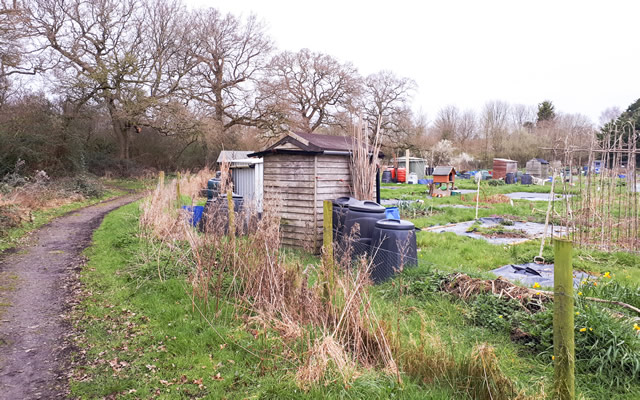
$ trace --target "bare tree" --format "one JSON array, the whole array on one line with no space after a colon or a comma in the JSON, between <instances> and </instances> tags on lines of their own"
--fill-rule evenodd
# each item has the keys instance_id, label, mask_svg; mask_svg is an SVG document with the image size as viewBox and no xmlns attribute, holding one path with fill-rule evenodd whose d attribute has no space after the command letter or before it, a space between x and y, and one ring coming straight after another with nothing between
<instances>
[{"instance_id":1,"label":"bare tree","mask_svg":"<svg viewBox=\"0 0 640 400\"><path fill-rule=\"evenodd\" d=\"M513 125L516 130L524 128L531 130L535 124L537 117L537 109L535 106L520 104L516 104L511 107L511 121Z\"/></svg>"},{"instance_id":2,"label":"bare tree","mask_svg":"<svg viewBox=\"0 0 640 400\"><path fill-rule=\"evenodd\" d=\"M463 148L471 140L475 138L477 134L478 124L477 118L475 112L472 110L467 110L462 113L459 124L458 129L458 134L457 138L459 142L460 147Z\"/></svg>"},{"instance_id":3,"label":"bare tree","mask_svg":"<svg viewBox=\"0 0 640 400\"><path fill-rule=\"evenodd\" d=\"M599 123L600 127L602 127L611 122L616 120L622 113L622 111L619 107L613 106L615 107L610 107L602 111L599 118Z\"/></svg>"},{"instance_id":4,"label":"bare tree","mask_svg":"<svg viewBox=\"0 0 640 400\"><path fill-rule=\"evenodd\" d=\"M370 130L374 132L378 125L378 121L380 118L380 134L384 139L393 140L406 135L406 124L413 117L410 107L410 100L417 86L413 79L397 77L392 71L381 71L367 77L364 81L361 107Z\"/></svg>"},{"instance_id":5,"label":"bare tree","mask_svg":"<svg viewBox=\"0 0 640 400\"><path fill-rule=\"evenodd\" d=\"M118 145L118 155L120 159L129 159L131 135L139 130L138 124L152 125L152 120L170 100L172 94L179 89L181 81L193 66L189 54L184 47L190 40L185 10L176 0L159 0L142 3L137 0L32 0L29 10L29 16L33 27L43 40L50 55L61 58L61 68L58 74L60 84L76 97L78 105L90 101L96 101L108 110Z\"/></svg>"},{"instance_id":6,"label":"bare tree","mask_svg":"<svg viewBox=\"0 0 640 400\"><path fill-rule=\"evenodd\" d=\"M485 141L485 152L484 157L486 162L489 160L491 153L498 155L504 150L505 141L508 133L508 119L510 107L508 103L501 101L490 101L485 104L481 117L483 137Z\"/></svg>"},{"instance_id":7,"label":"bare tree","mask_svg":"<svg viewBox=\"0 0 640 400\"><path fill-rule=\"evenodd\" d=\"M275 56L270 64L268 73L260 85L261 99L266 103L262 107L285 115L290 128L297 129L308 132L316 131L320 127L340 124L337 116L346 110L352 110L354 98L360 92L360 81L356 68L349 63L343 64L326 54L312 52L307 49L303 49L296 53L285 51Z\"/></svg>"},{"instance_id":8,"label":"bare tree","mask_svg":"<svg viewBox=\"0 0 640 400\"><path fill-rule=\"evenodd\" d=\"M0 0L0 106L5 103L9 94L12 77L22 75L34 75L39 72L43 71L48 67L41 58L37 57L38 49L30 45L29 40L33 34L29 22L28 15L21 2L14 0L10 1L6 0Z\"/></svg>"},{"instance_id":9,"label":"bare tree","mask_svg":"<svg viewBox=\"0 0 640 400\"><path fill-rule=\"evenodd\" d=\"M441 140L446 140L451 141L457 138L461 121L461 117L460 112L456 106L452 105L448 105L440 109L434 122L434 130L439 136Z\"/></svg>"},{"instance_id":10,"label":"bare tree","mask_svg":"<svg viewBox=\"0 0 640 400\"><path fill-rule=\"evenodd\" d=\"M261 77L272 49L272 42L266 34L263 25L252 15L245 22L230 14L223 15L215 8L194 11L194 27L196 38L195 52L198 64L193 73L189 93L206 111L207 116L219 122L221 133L236 125L256 126L265 118L256 106L255 92L257 79Z\"/></svg>"}]
</instances>

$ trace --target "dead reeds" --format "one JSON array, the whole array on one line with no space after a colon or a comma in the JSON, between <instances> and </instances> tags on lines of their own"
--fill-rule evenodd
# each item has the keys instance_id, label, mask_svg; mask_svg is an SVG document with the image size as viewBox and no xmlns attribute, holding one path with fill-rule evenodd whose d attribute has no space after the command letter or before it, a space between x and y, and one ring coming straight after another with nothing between
<instances>
[{"instance_id":1,"label":"dead reeds","mask_svg":"<svg viewBox=\"0 0 640 400\"><path fill-rule=\"evenodd\" d=\"M352 155L350 159L350 169L352 181L352 191L355 198L362 200L375 200L375 178L378 165L378 159L381 145L380 140L380 127L381 119L379 118L375 133L371 138L366 122L360 117L357 124L353 128L353 146Z\"/></svg>"}]
</instances>

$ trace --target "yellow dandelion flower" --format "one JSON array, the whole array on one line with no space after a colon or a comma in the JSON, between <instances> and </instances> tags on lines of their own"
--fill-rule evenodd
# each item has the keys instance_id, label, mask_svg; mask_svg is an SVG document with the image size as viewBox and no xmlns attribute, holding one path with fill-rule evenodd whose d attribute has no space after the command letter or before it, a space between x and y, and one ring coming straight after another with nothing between
<instances>
[{"instance_id":1,"label":"yellow dandelion flower","mask_svg":"<svg viewBox=\"0 0 640 400\"><path fill-rule=\"evenodd\" d=\"M581 296L582 294L582 292L578 292L578 296Z\"/></svg>"},{"instance_id":2,"label":"yellow dandelion flower","mask_svg":"<svg viewBox=\"0 0 640 400\"><path fill-rule=\"evenodd\" d=\"M580 332L584 332L588 329L586 328L582 328L581 327Z\"/></svg>"},{"instance_id":3,"label":"yellow dandelion flower","mask_svg":"<svg viewBox=\"0 0 640 400\"><path fill-rule=\"evenodd\" d=\"M589 328L589 331L593 331L593 328Z\"/></svg>"},{"instance_id":4,"label":"yellow dandelion flower","mask_svg":"<svg viewBox=\"0 0 640 400\"><path fill-rule=\"evenodd\" d=\"M536 292L536 295L540 295L541 293L540 292Z\"/></svg>"},{"instance_id":5,"label":"yellow dandelion flower","mask_svg":"<svg viewBox=\"0 0 640 400\"><path fill-rule=\"evenodd\" d=\"M501 315L499 315L498 318L501 319L504 317Z\"/></svg>"},{"instance_id":6,"label":"yellow dandelion flower","mask_svg":"<svg viewBox=\"0 0 640 400\"><path fill-rule=\"evenodd\" d=\"M640 331L640 326L636 323L635 323L633 328L638 331Z\"/></svg>"},{"instance_id":7,"label":"yellow dandelion flower","mask_svg":"<svg viewBox=\"0 0 640 400\"><path fill-rule=\"evenodd\" d=\"M610 272L607 271L603 276L606 278L611 278Z\"/></svg>"},{"instance_id":8,"label":"yellow dandelion flower","mask_svg":"<svg viewBox=\"0 0 640 400\"><path fill-rule=\"evenodd\" d=\"M580 312L575 312L575 315L580 315Z\"/></svg>"},{"instance_id":9,"label":"yellow dandelion flower","mask_svg":"<svg viewBox=\"0 0 640 400\"><path fill-rule=\"evenodd\" d=\"M541 287L539 283L537 282L535 282L533 286L533 288L539 288Z\"/></svg>"}]
</instances>

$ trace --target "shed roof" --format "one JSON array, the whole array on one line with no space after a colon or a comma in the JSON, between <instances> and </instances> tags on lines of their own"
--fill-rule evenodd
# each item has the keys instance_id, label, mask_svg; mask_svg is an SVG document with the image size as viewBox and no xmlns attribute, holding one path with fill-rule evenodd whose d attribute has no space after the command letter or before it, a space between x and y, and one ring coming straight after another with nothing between
<instances>
[{"instance_id":1,"label":"shed roof","mask_svg":"<svg viewBox=\"0 0 640 400\"><path fill-rule=\"evenodd\" d=\"M253 151L226 150L225 150L220 152L220 153L217 159L217 163L222 163L223 160L229 162L241 159L246 159L250 153L253 153Z\"/></svg>"},{"instance_id":2,"label":"shed roof","mask_svg":"<svg viewBox=\"0 0 640 400\"><path fill-rule=\"evenodd\" d=\"M534 158L534 159L542 164L549 164L548 161L545 160L540 158Z\"/></svg>"},{"instance_id":3,"label":"shed roof","mask_svg":"<svg viewBox=\"0 0 640 400\"><path fill-rule=\"evenodd\" d=\"M518 163L516 162L518 161L509 159L503 158L494 158L493 161L511 162L515 162Z\"/></svg>"},{"instance_id":4,"label":"shed roof","mask_svg":"<svg viewBox=\"0 0 640 400\"><path fill-rule=\"evenodd\" d=\"M261 151L249 154L248 157L261 157L266 154L281 153L291 153L320 154L326 152L336 151L341 152L351 152L354 147L354 140L352 137L328 135L308 133L290 132L274 144ZM380 152L380 158L385 156Z\"/></svg>"},{"instance_id":5,"label":"shed roof","mask_svg":"<svg viewBox=\"0 0 640 400\"><path fill-rule=\"evenodd\" d=\"M436 166L433 172L433 176L447 176L453 171L455 174L455 170L453 166Z\"/></svg>"}]
</instances>

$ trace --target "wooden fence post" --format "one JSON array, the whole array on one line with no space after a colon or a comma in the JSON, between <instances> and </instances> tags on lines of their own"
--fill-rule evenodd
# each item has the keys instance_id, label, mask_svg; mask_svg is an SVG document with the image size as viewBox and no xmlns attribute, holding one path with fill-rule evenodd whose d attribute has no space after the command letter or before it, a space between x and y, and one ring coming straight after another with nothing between
<instances>
[{"instance_id":1,"label":"wooden fence post","mask_svg":"<svg viewBox=\"0 0 640 400\"><path fill-rule=\"evenodd\" d=\"M160 171L158 177L158 186L162 188L163 187L164 187L165 178L165 174L164 171Z\"/></svg>"},{"instance_id":2,"label":"wooden fence post","mask_svg":"<svg viewBox=\"0 0 640 400\"><path fill-rule=\"evenodd\" d=\"M333 213L333 204L331 200L324 200L323 205L323 242L324 254L326 254L327 258L333 262L333 223L332 219Z\"/></svg>"},{"instance_id":3,"label":"wooden fence post","mask_svg":"<svg viewBox=\"0 0 640 400\"><path fill-rule=\"evenodd\" d=\"M334 287L334 264L333 241L333 204L331 200L323 200L323 254L325 266L328 270L327 279L329 283L325 287L325 296L329 301Z\"/></svg>"},{"instance_id":4,"label":"wooden fence post","mask_svg":"<svg viewBox=\"0 0 640 400\"><path fill-rule=\"evenodd\" d=\"M180 172L177 172L176 185L176 194L177 204L177 208L180 208L181 206L181 195L180 184L181 176Z\"/></svg>"},{"instance_id":5,"label":"wooden fence post","mask_svg":"<svg viewBox=\"0 0 640 400\"><path fill-rule=\"evenodd\" d=\"M233 197L231 189L227 190L228 212L228 232L229 236L235 245L235 223L234 204ZM235 255L235 249L234 252Z\"/></svg>"},{"instance_id":6,"label":"wooden fence post","mask_svg":"<svg viewBox=\"0 0 640 400\"><path fill-rule=\"evenodd\" d=\"M565 239L555 239L554 246L554 309L553 322L554 356L554 386L555 398L562 400L575 400L574 370L575 366L574 329L574 304L572 258L572 242Z\"/></svg>"}]
</instances>

